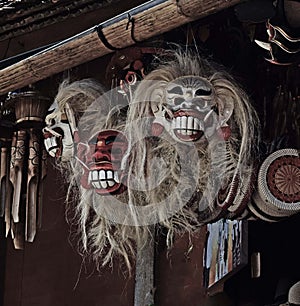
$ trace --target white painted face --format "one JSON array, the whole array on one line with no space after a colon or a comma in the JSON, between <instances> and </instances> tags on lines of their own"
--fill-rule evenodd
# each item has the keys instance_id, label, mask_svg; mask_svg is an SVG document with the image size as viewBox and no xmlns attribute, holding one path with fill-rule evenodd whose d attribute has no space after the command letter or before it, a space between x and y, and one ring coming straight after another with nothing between
<instances>
[{"instance_id":1,"label":"white painted face","mask_svg":"<svg viewBox=\"0 0 300 306\"><path fill-rule=\"evenodd\" d=\"M75 124L74 113L67 103L63 111L59 108L55 100L48 110L48 114L45 119L46 126L43 130L44 136L44 141L45 147L50 156L58 158L62 158L62 160L66 160L70 159L73 155L74 150L73 137L73 133L75 129Z\"/></svg>"},{"instance_id":2,"label":"white painted face","mask_svg":"<svg viewBox=\"0 0 300 306\"><path fill-rule=\"evenodd\" d=\"M151 105L154 114L156 118L153 123L152 128L153 133L158 135L159 126L162 126L176 141L183 142L195 142L200 140L203 136L207 139L211 137L216 131L218 124L218 109L214 91L212 85L204 78L193 76L184 76L176 79L168 84L165 90L165 102L161 104L155 103Z\"/></svg>"}]
</instances>

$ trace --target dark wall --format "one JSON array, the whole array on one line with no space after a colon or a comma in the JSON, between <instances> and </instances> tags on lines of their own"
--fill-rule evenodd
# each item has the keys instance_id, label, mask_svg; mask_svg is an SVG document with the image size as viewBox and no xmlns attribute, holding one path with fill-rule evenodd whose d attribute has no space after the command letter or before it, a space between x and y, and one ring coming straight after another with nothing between
<instances>
[{"instance_id":1,"label":"dark wall","mask_svg":"<svg viewBox=\"0 0 300 306\"><path fill-rule=\"evenodd\" d=\"M25 250L14 250L11 238L7 238L6 260L4 255L1 259L1 268L5 268L4 288L1 281L1 292L4 296L3 306L81 306L85 305L94 306L128 306L133 305L134 287L134 275L130 277L120 269L116 261L113 268L104 268L98 271L93 263L84 262L76 250L74 244L70 242L70 227L65 220L65 209L64 205L65 191L59 172L52 167L49 158L47 178L44 183L43 214L42 226L37 235L34 243L25 243ZM187 255L187 251L190 245L186 236L177 239L174 248L168 255L165 247L162 242L157 245L156 274L155 280L156 284L156 299L160 305L199 305L203 295L202 280L202 232L199 232L191 241L194 249Z\"/></svg>"},{"instance_id":2,"label":"dark wall","mask_svg":"<svg viewBox=\"0 0 300 306\"><path fill-rule=\"evenodd\" d=\"M69 241L69 235L70 229L65 220L65 212L64 203L65 193L61 183L61 179L58 172L49 166L47 177L44 184L43 216L42 227L38 233L34 243L26 243L24 250L15 250L9 237L7 244L5 275L4 306L28 305L32 306L69 305L132 305L133 293L133 280L127 278L119 272L118 268L96 271L95 266L83 261Z\"/></svg>"}]
</instances>

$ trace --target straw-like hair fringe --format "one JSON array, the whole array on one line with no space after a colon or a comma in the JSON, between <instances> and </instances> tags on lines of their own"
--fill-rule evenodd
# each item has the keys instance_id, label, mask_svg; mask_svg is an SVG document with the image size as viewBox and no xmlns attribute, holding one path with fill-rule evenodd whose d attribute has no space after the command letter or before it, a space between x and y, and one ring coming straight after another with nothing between
<instances>
[{"instance_id":1,"label":"straw-like hair fringe","mask_svg":"<svg viewBox=\"0 0 300 306\"><path fill-rule=\"evenodd\" d=\"M175 234L192 233L205 223L199 216L199 203L191 200L195 194L198 202L204 194L208 197L208 209L213 209L213 198L217 183L223 180L230 182L234 175L238 175L241 185L246 177L251 173L258 132L258 121L247 95L226 71L195 54L179 50L150 73L138 85L128 107L114 106L101 88L89 81L84 87L80 82L76 84L63 83L56 98L61 107L68 102L79 117L79 133L82 141L87 142L90 137L105 129L113 129L123 131L128 138L128 151L122 164L122 170L126 172L128 179L128 189L123 194L107 197L98 195L93 189L85 190L78 180L82 174L82 165L76 160L71 160L67 166L63 165L62 170L68 170L66 179L69 184L67 202L71 203L68 209L75 210L71 222L77 227L80 238L79 252L84 256L91 256L99 269L105 265L112 265L114 257L121 257L130 272L136 252L136 246L145 243L151 236L152 223L157 223L166 230L166 245L171 248ZM218 141L212 141L204 147L196 144L193 151L177 143L165 131L159 138L151 135L151 124L154 118L150 102L165 103L164 90L167 84L177 78L185 75L205 77L213 86L217 99L232 101L234 108L233 114L228 122L232 131L232 135L224 146L219 146ZM129 215L124 217L124 223L107 219L102 215L114 199L127 204ZM78 102L75 98L78 94L87 97L91 101L84 105ZM149 207L148 214L139 214L140 206ZM211 168L215 173L212 177Z\"/></svg>"}]
</instances>

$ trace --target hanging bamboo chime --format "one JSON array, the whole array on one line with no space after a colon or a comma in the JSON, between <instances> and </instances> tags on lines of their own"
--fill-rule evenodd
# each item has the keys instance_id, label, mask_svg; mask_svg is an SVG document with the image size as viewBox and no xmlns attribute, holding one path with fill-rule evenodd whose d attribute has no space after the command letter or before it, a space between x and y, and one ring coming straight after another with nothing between
<instances>
[{"instance_id":1,"label":"hanging bamboo chime","mask_svg":"<svg viewBox=\"0 0 300 306\"><path fill-rule=\"evenodd\" d=\"M42 182L46 175L46 152L43 146L43 141L42 128L49 104L49 99L40 95L31 85L27 90L9 93L6 103L14 109L15 117L14 127L11 133L11 140L8 141L8 146L1 148L1 202L2 212L6 225L6 237L10 232L16 249L23 249L25 241L33 242L38 228L41 224L41 208ZM5 179L5 183L2 183Z\"/></svg>"}]
</instances>

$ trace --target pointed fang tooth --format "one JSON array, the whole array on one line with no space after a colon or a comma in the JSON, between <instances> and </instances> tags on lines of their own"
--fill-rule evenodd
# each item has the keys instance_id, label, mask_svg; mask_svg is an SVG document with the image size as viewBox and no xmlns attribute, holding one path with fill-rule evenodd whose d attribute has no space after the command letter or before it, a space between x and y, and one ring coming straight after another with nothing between
<instances>
[{"instance_id":1,"label":"pointed fang tooth","mask_svg":"<svg viewBox=\"0 0 300 306\"><path fill-rule=\"evenodd\" d=\"M90 184L92 180L92 173L90 170L88 177L88 184Z\"/></svg>"},{"instance_id":2,"label":"pointed fang tooth","mask_svg":"<svg viewBox=\"0 0 300 306\"><path fill-rule=\"evenodd\" d=\"M119 177L117 172L114 172L114 180L116 183L120 183Z\"/></svg>"}]
</instances>

